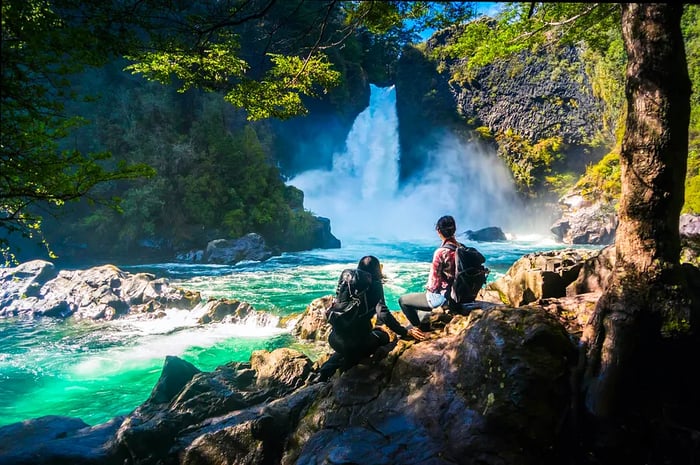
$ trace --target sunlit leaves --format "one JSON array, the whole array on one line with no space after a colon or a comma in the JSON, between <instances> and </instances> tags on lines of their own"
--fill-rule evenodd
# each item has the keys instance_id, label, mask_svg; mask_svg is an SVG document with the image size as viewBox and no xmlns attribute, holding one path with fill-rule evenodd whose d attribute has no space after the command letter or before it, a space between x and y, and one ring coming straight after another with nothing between
<instances>
[{"instance_id":1,"label":"sunlit leaves","mask_svg":"<svg viewBox=\"0 0 700 465\"><path fill-rule=\"evenodd\" d=\"M79 4L70 2L50 2L39 0L2 0L2 75L0 116L0 228L7 232L16 232L26 237L45 242L41 233L41 216L33 206L60 207L66 202L87 195L95 185L109 180L126 179L152 174L151 170L143 165L108 165L109 153L83 153L72 147L67 137L86 122L82 119L65 113L64 104L68 98L75 98L76 94L69 84L70 76L88 64L103 64L116 44L111 42L99 44L91 35L103 18L96 16L87 21L84 17L72 23L57 13L57 5L61 5L68 11ZM0 246L7 245L7 238L1 238Z\"/></svg>"},{"instance_id":2,"label":"sunlit leaves","mask_svg":"<svg viewBox=\"0 0 700 465\"><path fill-rule=\"evenodd\" d=\"M216 91L229 87L230 82L234 79L242 79L249 66L245 61L237 56L239 51L239 44L235 35L221 34L220 41L207 43L203 48L194 50L185 48L184 45L173 44L158 51L152 51L126 57L137 62L125 68L135 73L142 73L146 78L165 84L169 84L176 77L181 83L181 92L190 88L197 87L210 91Z\"/></svg>"},{"instance_id":3,"label":"sunlit leaves","mask_svg":"<svg viewBox=\"0 0 700 465\"><path fill-rule=\"evenodd\" d=\"M700 136L700 92L697 91L700 84L700 66L696 66L700 61L700 6L696 5L687 5L684 12L682 20L682 28L684 37L686 44L686 54L689 65L688 70L691 80L695 85L694 91L691 95L691 122L689 130L692 140L697 140Z\"/></svg>"},{"instance_id":4,"label":"sunlit leaves","mask_svg":"<svg viewBox=\"0 0 700 465\"><path fill-rule=\"evenodd\" d=\"M619 30L620 13L618 4L581 3L534 3L511 3L504 7L495 18L482 18L467 25L456 40L438 51L439 55L454 58L468 57L467 68L473 70L500 58L513 55L524 50L532 50L538 47L580 43L585 42L588 47L598 50L605 50L616 36L610 34L610 30Z\"/></svg>"},{"instance_id":5,"label":"sunlit leaves","mask_svg":"<svg viewBox=\"0 0 700 465\"><path fill-rule=\"evenodd\" d=\"M621 10L619 4L613 3L546 3L535 3L532 11L526 6L520 9L529 13L530 30L533 34L542 33L550 44L556 41L565 44L573 44L585 42L587 46L599 50L605 50L609 46L610 30L619 30L621 18ZM521 15L521 20L528 20L527 16Z\"/></svg>"},{"instance_id":6,"label":"sunlit leaves","mask_svg":"<svg viewBox=\"0 0 700 465\"><path fill-rule=\"evenodd\" d=\"M602 199L606 201L612 201L619 198L621 191L621 171L618 152L614 151L606 155L597 163L587 167L584 176L580 178L577 183L577 187L585 197Z\"/></svg>"},{"instance_id":7,"label":"sunlit leaves","mask_svg":"<svg viewBox=\"0 0 700 465\"><path fill-rule=\"evenodd\" d=\"M414 33L427 29L440 29L469 20L475 16L475 2L463 2L459 1L449 2L405 1L386 1L374 0L372 1L363 1L341 2L344 12L347 24L360 24L374 34L384 34L393 29L402 28Z\"/></svg>"},{"instance_id":8,"label":"sunlit leaves","mask_svg":"<svg viewBox=\"0 0 700 465\"><path fill-rule=\"evenodd\" d=\"M401 2L364 1L362 2L346 2L345 6L346 18L346 23L361 22L371 33L384 33L388 31L392 28L400 25L402 21L402 16L400 12Z\"/></svg>"},{"instance_id":9,"label":"sunlit leaves","mask_svg":"<svg viewBox=\"0 0 700 465\"><path fill-rule=\"evenodd\" d=\"M686 184L685 204L682 212L700 214L700 113L700 93L698 89L700 85L700 47L700 5L686 5L682 22L683 35L686 42L686 54L689 66L688 71L695 90L691 93L691 120L689 130L690 140Z\"/></svg>"},{"instance_id":10,"label":"sunlit leaves","mask_svg":"<svg viewBox=\"0 0 700 465\"><path fill-rule=\"evenodd\" d=\"M249 120L257 120L272 117L283 119L307 112L300 96L316 96L323 92L336 83L340 77L340 73L334 70L324 55L319 54L303 59L299 57L269 54L273 66L261 80L246 80L238 84L224 96L227 101L236 106L247 109Z\"/></svg>"},{"instance_id":11,"label":"sunlit leaves","mask_svg":"<svg viewBox=\"0 0 700 465\"><path fill-rule=\"evenodd\" d=\"M685 187L685 203L683 209L683 213L700 214L700 154L692 149L689 153L688 164L688 168Z\"/></svg>"},{"instance_id":12,"label":"sunlit leaves","mask_svg":"<svg viewBox=\"0 0 700 465\"><path fill-rule=\"evenodd\" d=\"M336 33L330 31L325 37L322 31L331 24L309 24L309 31L296 31L294 18L286 16L285 23L278 24L273 20L260 22L261 29L250 30L240 10L249 6L230 7L225 19L212 13L217 9L211 4L204 4L197 14L182 16L184 27L169 30L152 36L147 51L128 55L133 62L126 69L162 83L176 81L182 91L192 88L221 92L229 103L247 110L250 121L268 118L287 118L306 113L303 97L318 97L340 82L340 73L333 70L319 42L313 45L318 33L327 40ZM267 53L248 49L241 51L241 36L244 32L249 44L255 37L259 41L268 41ZM327 8L336 8L331 1L323 8L324 2L319 2L313 10L303 10L315 15ZM297 35L310 35L305 46L302 37L285 38L286 27ZM300 40L299 48L290 50L287 42ZM249 11L251 18L259 12Z\"/></svg>"}]
</instances>

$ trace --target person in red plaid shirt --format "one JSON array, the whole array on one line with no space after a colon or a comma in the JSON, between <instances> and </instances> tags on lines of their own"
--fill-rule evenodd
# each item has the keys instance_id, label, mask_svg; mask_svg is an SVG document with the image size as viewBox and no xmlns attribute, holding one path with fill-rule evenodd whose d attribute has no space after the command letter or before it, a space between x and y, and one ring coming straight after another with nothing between
<instances>
[{"instance_id":1,"label":"person in red plaid shirt","mask_svg":"<svg viewBox=\"0 0 700 465\"><path fill-rule=\"evenodd\" d=\"M425 331L431 329L428 320L431 312L436 308L440 307L446 303L446 293L455 277L455 251L444 247L447 243L451 243L457 248L458 243L455 237L456 229L456 223L452 216L447 215L439 218L435 228L441 240L441 245L434 252L429 276L425 292L410 293L399 297L399 305L405 316L413 326Z\"/></svg>"}]
</instances>

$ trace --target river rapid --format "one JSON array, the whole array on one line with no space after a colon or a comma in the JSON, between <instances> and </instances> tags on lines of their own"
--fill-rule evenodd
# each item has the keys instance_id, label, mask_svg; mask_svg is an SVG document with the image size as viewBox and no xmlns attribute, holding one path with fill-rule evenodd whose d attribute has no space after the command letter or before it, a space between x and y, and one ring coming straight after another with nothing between
<instances>
[{"instance_id":1,"label":"river rapid","mask_svg":"<svg viewBox=\"0 0 700 465\"><path fill-rule=\"evenodd\" d=\"M280 327L274 317L263 327L255 321L240 324L218 323L203 325L197 323L198 309L192 311L169 309L165 318L147 321L119 320L107 322L90 322L45 318L36 320L0 319L0 417L0 426L45 415L62 415L80 418L90 424L99 424L115 416L129 413L148 397L160 374L165 356L176 355L192 363L199 369L208 371L231 361L247 361L254 350L294 347L304 351L313 358L317 355L290 335L291 328ZM312 300L334 293L335 284L342 269L355 266L360 257L368 254L378 256L384 265L386 298L389 309L398 311L398 297L403 293L420 291L425 284L436 240L382 242L376 238L347 244L341 248L284 254L261 263L240 263L234 266L158 263L134 266L116 264L127 272L151 272L182 288L200 291L203 297L238 299L276 317L301 314ZM546 239L533 237L499 243L464 243L477 247L487 258L486 266L491 269L490 281L500 276L521 256L529 252L562 247Z\"/></svg>"},{"instance_id":2,"label":"river rapid","mask_svg":"<svg viewBox=\"0 0 700 465\"><path fill-rule=\"evenodd\" d=\"M398 310L398 299L401 294L424 289L434 248L440 244L433 225L442 214L454 215L462 243L475 246L486 256L490 282L504 273L516 260L526 253L564 247L554 243L548 230L551 218L546 212L527 210L518 200L509 171L496 154L462 142L447 134L425 149L426 168L410 179L399 181L400 154L395 89L371 86L370 105L357 117L346 139L345 150L332 154L331 165L311 167L287 181L304 192L304 208L331 221L332 233L340 239L343 247L283 254L261 263L239 263L233 266L173 263L141 265L114 263L127 272L149 272L185 289L199 291L203 298L223 298L243 300L271 317L262 326L259 320L239 324L219 323L198 325L199 309L188 311L169 309L164 318L138 322L128 318L107 322L42 319L34 320L0 319L0 426L45 415L75 416L93 425L130 412L147 399L160 374L166 355L178 356L207 371L232 361L247 361L254 350L296 347L313 357L318 355L291 337L291 328L278 325L279 318L301 314L312 300L333 293L341 270L355 266L363 255L375 255L384 263L385 293L389 309ZM502 228L511 238L505 242L469 243L464 232L496 225ZM297 155L305 160L329 159L309 150ZM323 144L309 141L308 146L319 152Z\"/></svg>"}]
</instances>

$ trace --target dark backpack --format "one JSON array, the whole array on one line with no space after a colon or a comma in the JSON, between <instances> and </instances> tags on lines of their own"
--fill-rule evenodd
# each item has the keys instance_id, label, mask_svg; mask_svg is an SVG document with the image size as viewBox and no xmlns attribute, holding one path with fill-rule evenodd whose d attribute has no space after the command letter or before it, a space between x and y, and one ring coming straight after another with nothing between
<instances>
[{"instance_id":1,"label":"dark backpack","mask_svg":"<svg viewBox=\"0 0 700 465\"><path fill-rule=\"evenodd\" d=\"M457 248L452 243L447 243L442 247L455 251L455 259L456 263L454 280L450 287L450 292L446 294L451 304L464 304L474 301L478 293L485 284L489 269L484 267L485 258L477 249L460 244Z\"/></svg>"},{"instance_id":2,"label":"dark backpack","mask_svg":"<svg viewBox=\"0 0 700 465\"><path fill-rule=\"evenodd\" d=\"M372 282L372 278L371 274L365 271L357 269L344 269L340 275L336 289L336 296L331 304L326 310L325 319L330 323L334 330L338 331L341 335L350 333L362 321L361 317L368 311L366 303L366 298L365 294Z\"/></svg>"}]
</instances>

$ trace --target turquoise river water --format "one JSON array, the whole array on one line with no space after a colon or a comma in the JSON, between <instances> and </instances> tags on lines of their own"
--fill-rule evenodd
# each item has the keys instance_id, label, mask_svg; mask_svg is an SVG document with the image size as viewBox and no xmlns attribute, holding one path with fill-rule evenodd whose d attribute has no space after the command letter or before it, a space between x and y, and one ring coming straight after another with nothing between
<instances>
[{"instance_id":1,"label":"turquoise river water","mask_svg":"<svg viewBox=\"0 0 700 465\"><path fill-rule=\"evenodd\" d=\"M115 416L129 413L148 397L160 374L165 355L176 355L207 371L231 361L247 361L254 350L292 346L305 350L290 334L289 329L280 328L274 322L262 327L254 323L198 325L196 321L197 312L170 309L165 318L149 321L78 322L58 319L0 319L0 416L0 426L45 415L61 415L78 417L90 424L99 424ZM171 284L201 292L203 297L230 298L248 302L256 308L279 317L301 313L313 299L333 293L338 275L343 268L354 265L365 254L375 255L382 260L386 277L385 292L390 309L399 310L397 300L402 293L422 290L436 241L405 242L368 240L333 249L284 254L262 263L246 263L230 266L165 263L137 266L119 265L124 271L135 272L147 271L169 279ZM519 256L532 251L559 247L551 243L532 240L474 244L487 256L487 265L492 271L489 280L499 277Z\"/></svg>"},{"instance_id":2,"label":"turquoise river water","mask_svg":"<svg viewBox=\"0 0 700 465\"><path fill-rule=\"evenodd\" d=\"M150 272L182 288L200 291L203 297L239 299L275 317L299 314L316 298L333 293L341 269L355 265L364 254L376 255L384 264L385 292L389 309L398 310L397 298L403 293L423 290L433 250L438 244L433 225L443 213L455 216L460 232L498 225L517 239L504 242L475 244L487 258L491 281L501 275L524 253L563 247L549 240L550 213L525 209L519 203L509 171L495 153L461 141L445 133L425 149L426 169L399 183L400 159L395 89L372 86L369 106L357 117L346 139L345 150L332 154L332 164L310 167L287 182L304 191L304 208L331 220L333 234L342 241L342 248L283 254L261 263L241 263L231 266L164 263L136 266L115 264L127 272ZM254 321L243 324L197 324L198 309L190 311L169 310L163 319L135 322L127 318L101 323L46 319L38 320L0 319L0 426L45 415L75 416L93 425L130 412L147 399L161 372L165 355L176 355L207 371L231 361L247 361L254 350L293 346L308 350L292 338L289 328L279 328L274 318L262 327ZM324 160L321 141L308 140L299 156L304 161Z\"/></svg>"}]
</instances>

